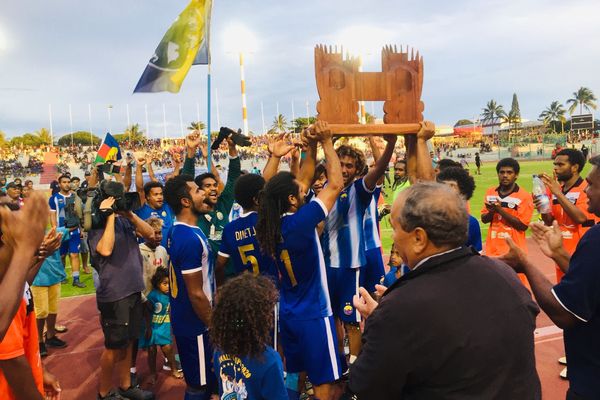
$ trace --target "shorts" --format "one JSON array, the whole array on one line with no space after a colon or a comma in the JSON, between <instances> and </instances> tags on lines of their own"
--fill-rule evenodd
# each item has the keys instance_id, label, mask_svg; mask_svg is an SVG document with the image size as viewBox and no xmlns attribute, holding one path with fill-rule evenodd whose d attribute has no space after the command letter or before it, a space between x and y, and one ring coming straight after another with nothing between
<instances>
[{"instance_id":1,"label":"shorts","mask_svg":"<svg viewBox=\"0 0 600 400\"><path fill-rule=\"evenodd\" d=\"M345 322L360 322L361 318L359 312L353 307L353 297L358 294L358 290L360 286L364 286L365 267L353 268L332 268L330 267L326 269L328 286L333 316Z\"/></svg>"},{"instance_id":2,"label":"shorts","mask_svg":"<svg viewBox=\"0 0 600 400\"><path fill-rule=\"evenodd\" d=\"M30 286L34 301L34 308L37 319L45 319L50 314L57 314L58 310L58 303L61 292L61 284L60 283L50 286Z\"/></svg>"},{"instance_id":3,"label":"shorts","mask_svg":"<svg viewBox=\"0 0 600 400\"><path fill-rule=\"evenodd\" d=\"M142 321L142 312L141 293L137 292L122 299L112 302L98 302L97 305L100 312L100 321L105 340L105 347L108 349L122 349L126 348L132 340L138 339Z\"/></svg>"},{"instance_id":4,"label":"shorts","mask_svg":"<svg viewBox=\"0 0 600 400\"><path fill-rule=\"evenodd\" d=\"M208 331L203 334L195 337L181 336L175 336L175 339L186 384L191 387L197 389L201 388L208 391L215 387L216 383L212 360L213 356L213 349L208 336Z\"/></svg>"},{"instance_id":5,"label":"shorts","mask_svg":"<svg viewBox=\"0 0 600 400\"><path fill-rule=\"evenodd\" d=\"M365 251L367 266L366 264L365 271L364 286L370 294L375 292L375 285L380 283L385 275L385 271L382 252L381 247L368 250Z\"/></svg>"},{"instance_id":6,"label":"shorts","mask_svg":"<svg viewBox=\"0 0 600 400\"><path fill-rule=\"evenodd\" d=\"M80 231L78 228L68 232L70 238L62 242L60 249L60 255L63 256L67 254L78 254L80 251L81 240L80 235Z\"/></svg>"},{"instance_id":7,"label":"shorts","mask_svg":"<svg viewBox=\"0 0 600 400\"><path fill-rule=\"evenodd\" d=\"M286 372L293 373L306 372L310 381L314 386L333 382L341 378L341 365L333 316L309 320L289 320L282 319L280 323L281 329L281 342L286 362Z\"/></svg>"}]
</instances>

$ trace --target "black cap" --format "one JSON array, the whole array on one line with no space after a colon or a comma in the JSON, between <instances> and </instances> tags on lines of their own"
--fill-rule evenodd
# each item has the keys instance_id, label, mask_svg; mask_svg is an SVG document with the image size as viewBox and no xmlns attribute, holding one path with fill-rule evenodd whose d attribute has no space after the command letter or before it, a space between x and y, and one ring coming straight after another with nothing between
<instances>
[{"instance_id":1,"label":"black cap","mask_svg":"<svg viewBox=\"0 0 600 400\"><path fill-rule=\"evenodd\" d=\"M6 186L7 190L9 188L14 188L21 189L22 187L22 185L16 183L16 182L13 181L9 183Z\"/></svg>"}]
</instances>

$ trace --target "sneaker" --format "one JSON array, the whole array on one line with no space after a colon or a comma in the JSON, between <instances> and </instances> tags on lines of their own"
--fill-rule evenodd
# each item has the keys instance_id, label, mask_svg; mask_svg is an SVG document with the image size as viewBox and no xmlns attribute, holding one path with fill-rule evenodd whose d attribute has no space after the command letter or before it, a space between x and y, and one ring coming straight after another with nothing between
<instances>
[{"instance_id":1,"label":"sneaker","mask_svg":"<svg viewBox=\"0 0 600 400\"><path fill-rule=\"evenodd\" d=\"M99 394L97 394L97 400L126 400L112 389L107 395L103 397Z\"/></svg>"},{"instance_id":2,"label":"sneaker","mask_svg":"<svg viewBox=\"0 0 600 400\"><path fill-rule=\"evenodd\" d=\"M155 397L153 393L149 391L143 390L141 388L132 386L126 390L119 388L117 393L123 398L133 400L154 400Z\"/></svg>"},{"instance_id":3,"label":"sneaker","mask_svg":"<svg viewBox=\"0 0 600 400\"><path fill-rule=\"evenodd\" d=\"M64 348L68 345L67 344L66 342L60 339L55 335L52 338L46 339L45 343L48 347L57 348Z\"/></svg>"},{"instance_id":4,"label":"sneaker","mask_svg":"<svg viewBox=\"0 0 600 400\"><path fill-rule=\"evenodd\" d=\"M179 357L179 354L175 354L175 358L177 369L178 372L182 372L182 369ZM165 371L171 371L171 368L168 362L168 359L164 358L163 369Z\"/></svg>"},{"instance_id":5,"label":"sneaker","mask_svg":"<svg viewBox=\"0 0 600 400\"><path fill-rule=\"evenodd\" d=\"M226 127L221 127L217 139L215 140L211 146L212 151L213 150L217 150L222 142L224 140L231 135L235 133L236 132L231 129Z\"/></svg>"},{"instance_id":6,"label":"sneaker","mask_svg":"<svg viewBox=\"0 0 600 400\"><path fill-rule=\"evenodd\" d=\"M567 367L565 367L559 374L559 376L563 379L568 379L567 372Z\"/></svg>"},{"instance_id":7,"label":"sneaker","mask_svg":"<svg viewBox=\"0 0 600 400\"><path fill-rule=\"evenodd\" d=\"M81 288L85 288L87 286L79 280L77 279L76 281L74 278L72 285L75 287Z\"/></svg>"},{"instance_id":8,"label":"sneaker","mask_svg":"<svg viewBox=\"0 0 600 400\"><path fill-rule=\"evenodd\" d=\"M564 356L558 359L558 361L559 363L563 365L567 365L567 361L566 356Z\"/></svg>"},{"instance_id":9,"label":"sneaker","mask_svg":"<svg viewBox=\"0 0 600 400\"><path fill-rule=\"evenodd\" d=\"M46 346L44 342L40 342L39 344L40 356L43 358L47 356L48 356L48 352Z\"/></svg>"}]
</instances>

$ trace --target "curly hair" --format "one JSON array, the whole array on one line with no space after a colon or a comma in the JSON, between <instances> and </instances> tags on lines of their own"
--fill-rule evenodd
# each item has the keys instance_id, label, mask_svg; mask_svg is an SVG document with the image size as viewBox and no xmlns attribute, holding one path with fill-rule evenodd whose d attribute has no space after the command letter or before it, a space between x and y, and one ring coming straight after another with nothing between
<instances>
[{"instance_id":1,"label":"curly hair","mask_svg":"<svg viewBox=\"0 0 600 400\"><path fill-rule=\"evenodd\" d=\"M153 288L158 289L158 288L160 284L164 279L169 277L168 270L164 267L158 267L151 278L151 283Z\"/></svg>"},{"instance_id":2,"label":"curly hair","mask_svg":"<svg viewBox=\"0 0 600 400\"><path fill-rule=\"evenodd\" d=\"M274 322L274 307L278 299L278 292L273 282L268 278L260 275L256 277L247 272L228 281L219 289L216 299L216 305L212 313L210 325L210 337L214 347L226 354L239 357L260 357L267 347L272 341L271 332Z\"/></svg>"},{"instance_id":3,"label":"curly hair","mask_svg":"<svg viewBox=\"0 0 600 400\"><path fill-rule=\"evenodd\" d=\"M364 172L365 168L367 168L366 159L364 153L358 149L352 146L346 145L340 145L336 150L337 154L340 159L345 156L349 157L354 158L355 162L356 172L356 176L358 176Z\"/></svg>"},{"instance_id":4,"label":"curly hair","mask_svg":"<svg viewBox=\"0 0 600 400\"><path fill-rule=\"evenodd\" d=\"M469 173L461 167L449 167L440 171L436 178L437 182L442 183L446 181L455 181L458 187L461 194L468 200L472 197L476 186L473 177L469 175Z\"/></svg>"}]
</instances>

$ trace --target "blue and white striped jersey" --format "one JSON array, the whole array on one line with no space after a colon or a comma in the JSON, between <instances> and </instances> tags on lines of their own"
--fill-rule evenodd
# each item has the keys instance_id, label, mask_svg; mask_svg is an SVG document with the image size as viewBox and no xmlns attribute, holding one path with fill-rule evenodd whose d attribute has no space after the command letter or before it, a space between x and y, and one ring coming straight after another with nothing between
<instances>
[{"instance_id":1,"label":"blue and white striped jersey","mask_svg":"<svg viewBox=\"0 0 600 400\"><path fill-rule=\"evenodd\" d=\"M327 267L338 268L358 268L366 265L364 228L363 224L366 210L373 198L373 193L366 188L362 178L357 180L342 191L329 215L326 220L325 228L321 237L321 243Z\"/></svg>"},{"instance_id":2,"label":"blue and white striped jersey","mask_svg":"<svg viewBox=\"0 0 600 400\"><path fill-rule=\"evenodd\" d=\"M365 213L364 220L365 248L365 250L369 250L381 247L381 242L378 221L379 217L377 205L381 194L381 186L377 186L373 193L372 199Z\"/></svg>"},{"instance_id":3,"label":"blue and white striped jersey","mask_svg":"<svg viewBox=\"0 0 600 400\"><path fill-rule=\"evenodd\" d=\"M316 226L327 217L327 210L321 200L316 198L303 206L295 213L288 213L283 216L281 222L281 233L284 241L277 247L277 264L280 274L280 317L289 320L307 320L331 316L332 312L327 283L325 264Z\"/></svg>"}]
</instances>

